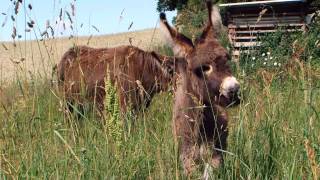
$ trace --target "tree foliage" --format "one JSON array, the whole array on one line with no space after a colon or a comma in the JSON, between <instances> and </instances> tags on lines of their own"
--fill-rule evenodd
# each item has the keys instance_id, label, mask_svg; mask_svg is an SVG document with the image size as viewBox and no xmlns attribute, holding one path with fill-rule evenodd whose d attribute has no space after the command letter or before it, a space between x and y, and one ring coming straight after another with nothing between
<instances>
[{"instance_id":1,"label":"tree foliage","mask_svg":"<svg viewBox=\"0 0 320 180\"><path fill-rule=\"evenodd\" d=\"M178 9L176 10L181 10L184 5L189 1L187 0L158 0L157 9L159 12L166 11L172 11Z\"/></svg>"},{"instance_id":2,"label":"tree foliage","mask_svg":"<svg viewBox=\"0 0 320 180\"><path fill-rule=\"evenodd\" d=\"M201 2L197 4L200 6L206 1L204 0L169 0L158 0L157 9L159 12L166 11L178 10L179 11L185 7L190 1L193 5L194 4L198 2ZM230 3L241 2L256 1L254 0L215 0L217 3L217 1L220 3ZM320 0L316 0L314 1L318 1Z\"/></svg>"},{"instance_id":3,"label":"tree foliage","mask_svg":"<svg viewBox=\"0 0 320 180\"><path fill-rule=\"evenodd\" d=\"M207 14L205 2L204 0L187 0L189 1L185 4L183 9L179 10L178 11L177 16L175 20L175 25L179 31L183 33L190 38L194 40L201 32L202 31L202 27L207 23Z\"/></svg>"}]
</instances>

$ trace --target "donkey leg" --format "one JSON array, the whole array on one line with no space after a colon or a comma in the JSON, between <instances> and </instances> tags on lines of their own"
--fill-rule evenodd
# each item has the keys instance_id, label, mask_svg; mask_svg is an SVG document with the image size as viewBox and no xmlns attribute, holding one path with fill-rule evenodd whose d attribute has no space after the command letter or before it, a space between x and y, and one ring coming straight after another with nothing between
<instances>
[{"instance_id":1,"label":"donkey leg","mask_svg":"<svg viewBox=\"0 0 320 180\"><path fill-rule=\"evenodd\" d=\"M173 121L173 133L175 138L175 143L178 144L179 154L180 159L182 163L185 174L188 176L196 169L196 162L199 160L200 156L200 149L196 141L195 135L191 124L180 119L177 119Z\"/></svg>"},{"instance_id":2,"label":"donkey leg","mask_svg":"<svg viewBox=\"0 0 320 180\"><path fill-rule=\"evenodd\" d=\"M228 128L227 129L228 121L228 120L226 112L222 109L218 109L216 120L215 132L214 143L214 149L212 158L211 163L213 167L218 168L223 162L223 151L226 150L227 146Z\"/></svg>"},{"instance_id":3,"label":"donkey leg","mask_svg":"<svg viewBox=\"0 0 320 180\"><path fill-rule=\"evenodd\" d=\"M181 151L180 158L183 164L183 168L186 175L188 175L188 176L192 174L196 168L196 164L200 157L200 150L198 145L194 143L184 142L182 142L180 146Z\"/></svg>"}]
</instances>

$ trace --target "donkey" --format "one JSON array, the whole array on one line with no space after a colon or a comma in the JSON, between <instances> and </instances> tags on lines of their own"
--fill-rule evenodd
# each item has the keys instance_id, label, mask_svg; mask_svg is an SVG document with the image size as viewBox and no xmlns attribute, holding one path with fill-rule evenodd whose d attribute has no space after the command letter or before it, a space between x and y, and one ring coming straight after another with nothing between
<instances>
[{"instance_id":1,"label":"donkey","mask_svg":"<svg viewBox=\"0 0 320 180\"><path fill-rule=\"evenodd\" d=\"M173 49L174 53L177 58L174 62L172 67L175 71L175 86L173 112L173 132L175 141L178 145L181 160L186 174L190 175L196 167L196 163L201 157L201 147L210 145L212 151L209 162L214 167L218 167L223 161L222 152L226 149L228 132L227 126L228 124L228 119L225 107L230 105L239 103L238 93L240 86L238 82L232 73L228 64L230 57L227 51L219 42L216 37L218 32L217 29L220 29L221 19L219 12L216 6L212 6L211 2L207 0L207 5L209 16L209 20L201 35L194 43L184 35L179 33L167 23L165 13L160 13L160 27Z\"/></svg>"},{"instance_id":2,"label":"donkey","mask_svg":"<svg viewBox=\"0 0 320 180\"><path fill-rule=\"evenodd\" d=\"M111 48L92 48L85 46L77 46L70 49L66 52L57 66L58 84L59 89L63 92L69 105L76 103L80 105L87 101L94 103L98 110L102 112L104 108L105 88L105 79L107 75L110 79L111 83L116 86L121 111L126 112L130 106L133 110L137 110L143 106L148 106L154 94L167 89L172 76L162 67L162 63L169 57L159 55L154 52L147 52L132 46L122 46ZM69 107L70 111L73 109Z\"/></svg>"}]
</instances>

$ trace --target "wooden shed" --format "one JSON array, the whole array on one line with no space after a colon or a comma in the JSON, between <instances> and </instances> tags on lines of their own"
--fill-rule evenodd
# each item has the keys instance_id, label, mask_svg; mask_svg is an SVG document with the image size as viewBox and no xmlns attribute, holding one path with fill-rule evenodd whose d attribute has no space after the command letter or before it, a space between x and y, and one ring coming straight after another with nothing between
<instances>
[{"instance_id":1,"label":"wooden shed","mask_svg":"<svg viewBox=\"0 0 320 180\"><path fill-rule=\"evenodd\" d=\"M259 37L271 32L275 32L279 30L288 32L299 31L304 31L306 26L306 16L309 12L308 5L306 0L270 0L266 1L261 1L238 3L221 4L220 7L224 23L228 28L228 34L233 50L233 57L238 59L241 53L249 52L260 45Z\"/></svg>"}]
</instances>

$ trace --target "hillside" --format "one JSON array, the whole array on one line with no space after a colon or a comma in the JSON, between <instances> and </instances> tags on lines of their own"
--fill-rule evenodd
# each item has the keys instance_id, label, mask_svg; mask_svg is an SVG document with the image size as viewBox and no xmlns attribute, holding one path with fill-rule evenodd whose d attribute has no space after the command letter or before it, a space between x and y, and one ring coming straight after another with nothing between
<instances>
[{"instance_id":1,"label":"hillside","mask_svg":"<svg viewBox=\"0 0 320 180\"><path fill-rule=\"evenodd\" d=\"M43 41L24 41L16 42L16 48L14 44L9 42L1 42L0 53L0 82L10 81L14 78L16 74L28 75L31 74L43 76L49 76L52 68L60 59L64 52L74 44L77 45L88 45L94 47L113 47L121 45L130 45L129 39L131 39L131 44L146 50L150 50L155 45L161 43L161 39L158 29L147 29L145 30L101 36L82 37L70 38L50 39Z\"/></svg>"}]
</instances>

